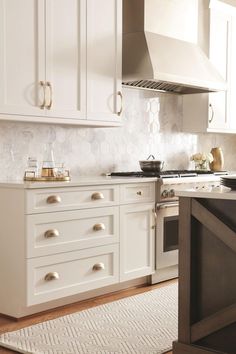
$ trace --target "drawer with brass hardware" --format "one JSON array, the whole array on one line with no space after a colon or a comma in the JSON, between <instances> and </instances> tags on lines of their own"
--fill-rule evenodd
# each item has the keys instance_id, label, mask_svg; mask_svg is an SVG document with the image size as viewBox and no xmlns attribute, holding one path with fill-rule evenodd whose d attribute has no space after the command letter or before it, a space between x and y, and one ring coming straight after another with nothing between
<instances>
[{"instance_id":1,"label":"drawer with brass hardware","mask_svg":"<svg viewBox=\"0 0 236 354\"><path fill-rule=\"evenodd\" d=\"M110 207L91 209L87 209L49 213L27 215L26 222L27 258L47 255L93 247L119 242L119 206L114 207Z\"/></svg>"},{"instance_id":2,"label":"drawer with brass hardware","mask_svg":"<svg viewBox=\"0 0 236 354\"><path fill-rule=\"evenodd\" d=\"M121 185L120 188L120 200L121 204L135 203L142 202L154 202L155 200L155 182L150 182L148 183L129 184Z\"/></svg>"},{"instance_id":3,"label":"drawer with brass hardware","mask_svg":"<svg viewBox=\"0 0 236 354\"><path fill-rule=\"evenodd\" d=\"M97 288L113 284L119 282L119 268L118 264L119 252L119 244L114 244L83 250L42 257L27 260L27 306L33 305L80 293Z\"/></svg>"},{"instance_id":4,"label":"drawer with brass hardware","mask_svg":"<svg viewBox=\"0 0 236 354\"><path fill-rule=\"evenodd\" d=\"M75 187L61 188L39 189L30 190L26 190L26 214L49 212L65 210L71 210L81 208L91 208L96 207L117 205L119 201L119 186L103 186Z\"/></svg>"}]
</instances>

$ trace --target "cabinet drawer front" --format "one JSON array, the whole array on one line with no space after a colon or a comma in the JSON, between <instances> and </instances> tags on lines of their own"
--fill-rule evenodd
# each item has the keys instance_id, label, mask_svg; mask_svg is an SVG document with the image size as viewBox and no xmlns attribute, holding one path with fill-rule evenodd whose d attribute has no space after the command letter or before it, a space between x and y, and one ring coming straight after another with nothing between
<instances>
[{"instance_id":1,"label":"cabinet drawer front","mask_svg":"<svg viewBox=\"0 0 236 354\"><path fill-rule=\"evenodd\" d=\"M30 215L26 216L27 223L27 258L77 250L92 247L119 242L119 211L118 207L108 207L104 208L98 208L90 210L78 210L72 211Z\"/></svg>"},{"instance_id":2,"label":"cabinet drawer front","mask_svg":"<svg viewBox=\"0 0 236 354\"><path fill-rule=\"evenodd\" d=\"M151 202L155 200L155 182L144 183L132 184L122 185L120 188L120 199L121 203L125 203Z\"/></svg>"},{"instance_id":3,"label":"cabinet drawer front","mask_svg":"<svg viewBox=\"0 0 236 354\"><path fill-rule=\"evenodd\" d=\"M87 291L119 282L118 255L118 245L109 245L90 249L51 256L41 257L33 259L27 261L27 306L45 302Z\"/></svg>"},{"instance_id":4,"label":"cabinet drawer front","mask_svg":"<svg viewBox=\"0 0 236 354\"><path fill-rule=\"evenodd\" d=\"M45 212L65 210L71 210L81 208L88 208L105 206L114 205L118 204L119 196L119 191L118 186L94 186L90 187L86 187L60 188L29 190L26 191L26 214Z\"/></svg>"}]
</instances>

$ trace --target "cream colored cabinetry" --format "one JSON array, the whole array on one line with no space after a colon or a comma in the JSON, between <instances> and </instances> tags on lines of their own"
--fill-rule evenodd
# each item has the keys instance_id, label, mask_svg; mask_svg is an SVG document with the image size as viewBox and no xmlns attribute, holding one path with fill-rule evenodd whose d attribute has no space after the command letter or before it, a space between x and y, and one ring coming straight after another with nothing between
<instances>
[{"instance_id":1,"label":"cream colored cabinetry","mask_svg":"<svg viewBox=\"0 0 236 354\"><path fill-rule=\"evenodd\" d=\"M126 280L139 278L151 274L153 270L154 217L153 213L155 194L155 182L148 182L143 183L91 185L77 186L37 188L0 187L0 214L1 236L0 261L0 283L4 285L0 293L0 312L14 317L20 317L57 306L60 299L60 305L74 301L80 301L80 295L93 290L116 285ZM17 208L12 207L17 204Z\"/></svg>"},{"instance_id":2,"label":"cream colored cabinetry","mask_svg":"<svg viewBox=\"0 0 236 354\"><path fill-rule=\"evenodd\" d=\"M91 0L49 0L38 1L24 0L20 1L10 0L0 0L0 73L1 77L0 88L0 119L52 123L74 124L102 126L110 121L109 125L119 125L120 121L119 112L121 108L119 95L121 74L121 0L114 1L104 0L102 4ZM94 21L95 15L100 17Z\"/></svg>"},{"instance_id":3,"label":"cream colored cabinetry","mask_svg":"<svg viewBox=\"0 0 236 354\"><path fill-rule=\"evenodd\" d=\"M48 117L68 119L85 119L85 96L86 84L85 80L86 56L85 45L86 24L85 20L86 10L84 0L57 0L37 1L25 0L21 1L9 0L0 0L1 27L0 42L1 49L0 62L1 81L0 86L0 110L2 118L17 120L22 116L27 116L27 121L33 120L40 121L51 121Z\"/></svg>"},{"instance_id":4,"label":"cream colored cabinetry","mask_svg":"<svg viewBox=\"0 0 236 354\"><path fill-rule=\"evenodd\" d=\"M216 0L210 2L210 8L206 9L208 16L210 32L209 39L209 58L218 70L221 75L227 82L228 88L226 92L220 92L207 94L187 95L183 96L183 131L192 132L203 132L236 133L236 121L235 117L236 111L236 106L234 97L236 89L236 72L234 63L236 58L236 8L222 2Z\"/></svg>"},{"instance_id":5,"label":"cream colored cabinetry","mask_svg":"<svg viewBox=\"0 0 236 354\"><path fill-rule=\"evenodd\" d=\"M37 190L27 191L26 219L27 231L27 306L37 304L56 299L60 297L72 295L114 283L119 282L119 235L118 186L92 186L90 187L80 187Z\"/></svg>"},{"instance_id":6,"label":"cream colored cabinetry","mask_svg":"<svg viewBox=\"0 0 236 354\"><path fill-rule=\"evenodd\" d=\"M138 277L150 274L154 272L154 248L155 226L154 199L154 184L140 184L134 185L125 185L121 186L121 202L128 204L120 206L120 277L121 281L129 280Z\"/></svg>"},{"instance_id":7,"label":"cream colored cabinetry","mask_svg":"<svg viewBox=\"0 0 236 354\"><path fill-rule=\"evenodd\" d=\"M121 0L87 0L87 116L89 120L107 121L120 122L120 116L122 112L123 101L121 90L121 85L122 31L122 11Z\"/></svg>"}]
</instances>

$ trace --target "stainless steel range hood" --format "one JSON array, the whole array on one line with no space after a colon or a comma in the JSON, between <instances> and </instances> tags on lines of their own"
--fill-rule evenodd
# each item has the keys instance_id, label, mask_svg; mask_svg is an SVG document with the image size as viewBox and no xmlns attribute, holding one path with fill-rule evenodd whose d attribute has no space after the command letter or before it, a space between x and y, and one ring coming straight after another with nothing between
<instances>
[{"instance_id":1,"label":"stainless steel range hood","mask_svg":"<svg viewBox=\"0 0 236 354\"><path fill-rule=\"evenodd\" d=\"M150 32L144 31L144 0L123 0L123 76L122 81L125 86L169 92L183 94L212 92L217 91L226 90L226 83L205 54L196 44Z\"/></svg>"}]
</instances>

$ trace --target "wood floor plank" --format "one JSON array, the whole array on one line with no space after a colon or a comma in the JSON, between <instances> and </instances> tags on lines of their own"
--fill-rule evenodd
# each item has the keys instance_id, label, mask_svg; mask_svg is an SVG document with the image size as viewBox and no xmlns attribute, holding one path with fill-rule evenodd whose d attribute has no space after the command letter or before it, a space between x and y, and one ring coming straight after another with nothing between
<instances>
[{"instance_id":1,"label":"wood floor plank","mask_svg":"<svg viewBox=\"0 0 236 354\"><path fill-rule=\"evenodd\" d=\"M84 310L100 305L125 298L130 296L139 294L163 287L164 286L177 282L177 279L172 280L153 285L145 285L128 289L113 293L105 295L100 296L92 299L79 302L48 311L29 316L19 319L14 319L3 316L0 315L0 333L4 333L9 331L13 331L45 321L50 320L76 312ZM0 347L0 354L14 354L19 352L17 352ZM172 354L172 352L168 352L170 353L165 354Z\"/></svg>"}]
</instances>

